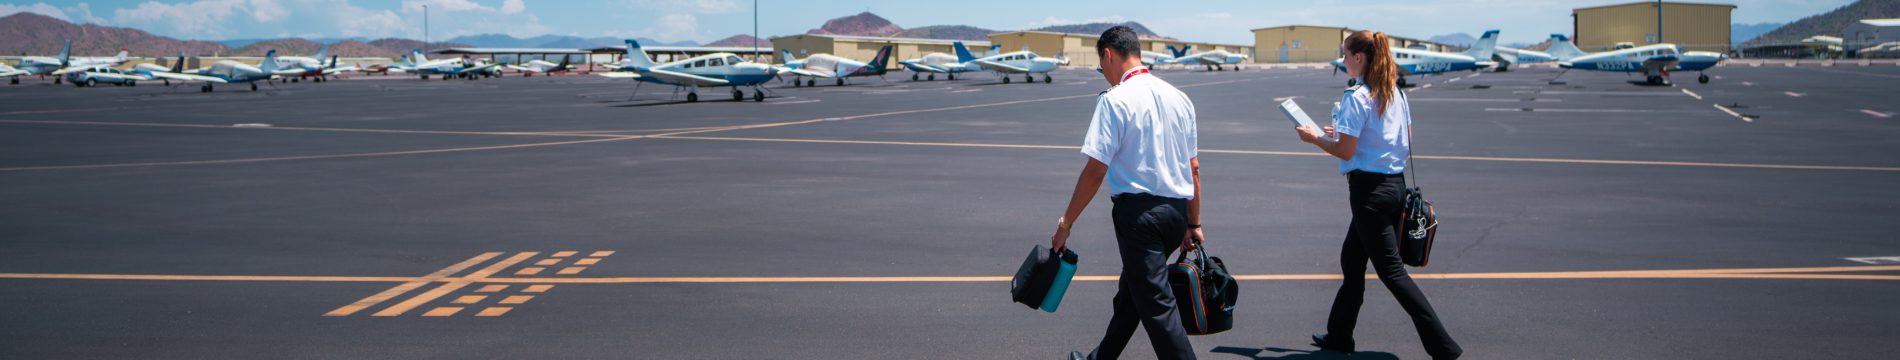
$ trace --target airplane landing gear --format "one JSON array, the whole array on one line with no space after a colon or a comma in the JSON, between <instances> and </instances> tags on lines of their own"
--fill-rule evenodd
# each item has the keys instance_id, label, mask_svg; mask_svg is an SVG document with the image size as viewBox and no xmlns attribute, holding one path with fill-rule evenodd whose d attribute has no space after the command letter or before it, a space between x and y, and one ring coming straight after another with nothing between
<instances>
[{"instance_id":1,"label":"airplane landing gear","mask_svg":"<svg viewBox=\"0 0 1900 360\"><path fill-rule=\"evenodd\" d=\"M1047 84L1052 83L1052 78L1050 75L1046 74L1045 75L1043 79L1044 83Z\"/></svg>"},{"instance_id":2,"label":"airplane landing gear","mask_svg":"<svg viewBox=\"0 0 1900 360\"><path fill-rule=\"evenodd\" d=\"M209 93L214 91L213 87L211 84L207 83L201 87L201 92L204 93Z\"/></svg>"},{"instance_id":3,"label":"airplane landing gear","mask_svg":"<svg viewBox=\"0 0 1900 360\"><path fill-rule=\"evenodd\" d=\"M1710 82L1710 77L1705 74L1703 74L1698 76L1698 82L1702 84L1706 84Z\"/></svg>"},{"instance_id":4,"label":"airplane landing gear","mask_svg":"<svg viewBox=\"0 0 1900 360\"><path fill-rule=\"evenodd\" d=\"M920 80L920 76L917 74L913 73L912 78L913 81L918 81Z\"/></svg>"},{"instance_id":5,"label":"airplane landing gear","mask_svg":"<svg viewBox=\"0 0 1900 360\"><path fill-rule=\"evenodd\" d=\"M930 81L934 81L935 79L935 78L934 74L931 74L927 76L927 80Z\"/></svg>"},{"instance_id":6,"label":"airplane landing gear","mask_svg":"<svg viewBox=\"0 0 1900 360\"><path fill-rule=\"evenodd\" d=\"M765 99L765 95L762 90L755 90L753 97L754 102L761 102Z\"/></svg>"},{"instance_id":7,"label":"airplane landing gear","mask_svg":"<svg viewBox=\"0 0 1900 360\"><path fill-rule=\"evenodd\" d=\"M815 79L807 80L805 87L815 87Z\"/></svg>"},{"instance_id":8,"label":"airplane landing gear","mask_svg":"<svg viewBox=\"0 0 1900 360\"><path fill-rule=\"evenodd\" d=\"M744 94L742 91L735 88L732 92L733 100L735 102L744 100Z\"/></svg>"},{"instance_id":9,"label":"airplane landing gear","mask_svg":"<svg viewBox=\"0 0 1900 360\"><path fill-rule=\"evenodd\" d=\"M948 74L947 76L948 80L955 80L955 74Z\"/></svg>"},{"instance_id":10,"label":"airplane landing gear","mask_svg":"<svg viewBox=\"0 0 1900 360\"><path fill-rule=\"evenodd\" d=\"M1033 74L1025 74L1025 83L1033 83L1035 82L1033 76Z\"/></svg>"},{"instance_id":11,"label":"airplane landing gear","mask_svg":"<svg viewBox=\"0 0 1900 360\"><path fill-rule=\"evenodd\" d=\"M690 92L687 96L687 102L691 103L692 102L696 102L698 101L698 97L696 93Z\"/></svg>"},{"instance_id":12,"label":"airplane landing gear","mask_svg":"<svg viewBox=\"0 0 1900 360\"><path fill-rule=\"evenodd\" d=\"M1400 77L1397 81L1397 85L1401 88L1408 87L1409 85L1408 81L1404 77Z\"/></svg>"},{"instance_id":13,"label":"airplane landing gear","mask_svg":"<svg viewBox=\"0 0 1900 360\"><path fill-rule=\"evenodd\" d=\"M254 82L250 84L251 90L255 92L256 90L257 92L258 88L255 82Z\"/></svg>"},{"instance_id":14,"label":"airplane landing gear","mask_svg":"<svg viewBox=\"0 0 1900 360\"><path fill-rule=\"evenodd\" d=\"M840 78L836 79L836 86L844 86L845 82L843 78Z\"/></svg>"},{"instance_id":15,"label":"airplane landing gear","mask_svg":"<svg viewBox=\"0 0 1900 360\"><path fill-rule=\"evenodd\" d=\"M17 77L10 79L10 83L11 85L15 85L19 84L19 80Z\"/></svg>"},{"instance_id":16,"label":"airplane landing gear","mask_svg":"<svg viewBox=\"0 0 1900 360\"><path fill-rule=\"evenodd\" d=\"M1008 84L1011 82L1011 78L1007 76L1003 76L1002 80L1004 84Z\"/></svg>"}]
</instances>

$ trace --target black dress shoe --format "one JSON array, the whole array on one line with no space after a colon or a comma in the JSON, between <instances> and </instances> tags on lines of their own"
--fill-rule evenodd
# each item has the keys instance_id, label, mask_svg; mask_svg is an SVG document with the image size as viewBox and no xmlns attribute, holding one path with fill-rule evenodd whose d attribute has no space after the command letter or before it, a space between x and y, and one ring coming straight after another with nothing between
<instances>
[{"instance_id":1,"label":"black dress shoe","mask_svg":"<svg viewBox=\"0 0 1900 360\"><path fill-rule=\"evenodd\" d=\"M1073 360L1086 360L1086 356L1078 351L1072 351L1068 358L1068 359Z\"/></svg>"},{"instance_id":2,"label":"black dress shoe","mask_svg":"<svg viewBox=\"0 0 1900 360\"><path fill-rule=\"evenodd\" d=\"M1348 339L1329 339L1327 334L1312 334L1313 345L1320 347L1322 349L1336 352L1349 354L1354 352L1354 344L1352 340Z\"/></svg>"}]
</instances>

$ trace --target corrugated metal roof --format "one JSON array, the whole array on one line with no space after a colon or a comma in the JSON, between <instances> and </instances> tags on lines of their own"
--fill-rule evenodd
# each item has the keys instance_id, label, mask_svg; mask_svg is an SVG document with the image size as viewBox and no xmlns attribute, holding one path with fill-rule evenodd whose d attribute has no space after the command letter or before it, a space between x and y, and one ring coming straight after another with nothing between
<instances>
[{"instance_id":1,"label":"corrugated metal roof","mask_svg":"<svg viewBox=\"0 0 1900 360\"><path fill-rule=\"evenodd\" d=\"M1874 26L1887 27L1900 26L1900 18L1894 18L1890 19L1864 19L1859 21L1862 23Z\"/></svg>"}]
</instances>

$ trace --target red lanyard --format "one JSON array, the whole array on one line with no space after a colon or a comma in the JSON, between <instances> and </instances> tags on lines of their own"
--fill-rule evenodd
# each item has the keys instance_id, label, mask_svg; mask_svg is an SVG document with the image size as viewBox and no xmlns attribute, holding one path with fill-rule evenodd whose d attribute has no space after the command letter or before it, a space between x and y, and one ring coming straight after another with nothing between
<instances>
[{"instance_id":1,"label":"red lanyard","mask_svg":"<svg viewBox=\"0 0 1900 360\"><path fill-rule=\"evenodd\" d=\"M1126 75L1125 74L1124 78L1119 81L1124 83L1135 76L1149 73L1149 69L1145 68L1141 68L1133 71Z\"/></svg>"}]
</instances>

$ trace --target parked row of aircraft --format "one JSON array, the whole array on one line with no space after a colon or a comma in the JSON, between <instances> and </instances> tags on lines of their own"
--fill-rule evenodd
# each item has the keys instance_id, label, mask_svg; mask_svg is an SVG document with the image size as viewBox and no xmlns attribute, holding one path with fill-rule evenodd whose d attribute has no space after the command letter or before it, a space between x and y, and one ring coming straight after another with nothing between
<instances>
[{"instance_id":1,"label":"parked row of aircraft","mask_svg":"<svg viewBox=\"0 0 1900 360\"><path fill-rule=\"evenodd\" d=\"M1393 56L1401 71L1400 86L1408 86L1405 75L1421 75L1490 69L1506 72L1511 64L1529 64L1555 62L1562 69L1633 73L1642 72L1648 85L1667 85L1670 73L1677 71L1694 71L1700 73L1727 59L1726 54L1703 51L1684 51L1677 45L1664 43L1642 46L1625 45L1614 50L1598 53L1588 53L1579 49L1563 34L1553 34L1548 52L1542 52L1496 46L1499 30L1488 30L1469 50L1459 53L1439 52L1412 48L1392 47ZM1343 59L1336 59L1332 63L1336 70L1343 70ZM1705 74L1698 74L1699 83L1708 83L1711 79Z\"/></svg>"},{"instance_id":2,"label":"parked row of aircraft","mask_svg":"<svg viewBox=\"0 0 1900 360\"><path fill-rule=\"evenodd\" d=\"M466 58L430 59L417 49L396 64L340 67L336 56L327 56L327 46L312 57L279 56L271 49L257 66L227 59L199 69L183 69L183 54L172 67L144 63L129 70L116 69L127 59L125 50L110 58L72 58L70 41L58 57L25 57L15 66L0 65L0 76L11 77L16 85L20 76L54 75L84 87L104 83L135 86L137 81L202 82L201 92L212 92L214 84L249 83L255 92L259 81L305 79L320 82L342 72L385 73L413 73L426 80L438 75L444 80L498 77L505 68L528 76L566 72L576 67L565 57L558 63L535 59L515 66ZM625 60L604 65L611 70L597 76L664 85L687 91L686 101L698 102L698 88L730 88L734 101L747 98L742 88L751 88L753 101L764 101L764 83L789 77L796 87L817 86L817 79L833 79L837 85L845 85L848 78L887 75L893 47L883 46L870 61L863 61L827 54L814 54L800 58L785 50L778 65L756 63L732 53L716 53L662 63L654 62L637 41L627 40ZM1552 46L1545 52L1496 46L1499 30L1490 30L1469 50L1455 54L1394 46L1393 55L1401 69L1400 86L1408 85L1405 76L1491 69L1504 71L1514 64L1555 63L1565 69L1644 73L1649 84L1664 84L1671 71L1703 71L1726 59L1725 54L1683 50L1672 44L1634 46L1593 54L1581 51L1563 35L1552 35ZM974 55L962 42L953 42L953 54L931 53L919 58L899 61L898 65L912 72L912 80L931 81L940 73L952 80L962 73L987 72L999 74L1003 83L1010 83L1016 74L1032 84L1040 74L1044 83L1054 82L1049 73L1069 63L1066 58L1048 58L1026 50L1003 53L994 44L981 56ZM1142 63L1152 66L1173 64L1204 67L1211 71L1224 71L1247 60L1247 56L1219 50L1190 54L1192 47L1167 46L1168 53L1142 52ZM1344 66L1342 59L1333 61L1336 70ZM1709 82L1707 74L1698 81Z\"/></svg>"}]
</instances>

